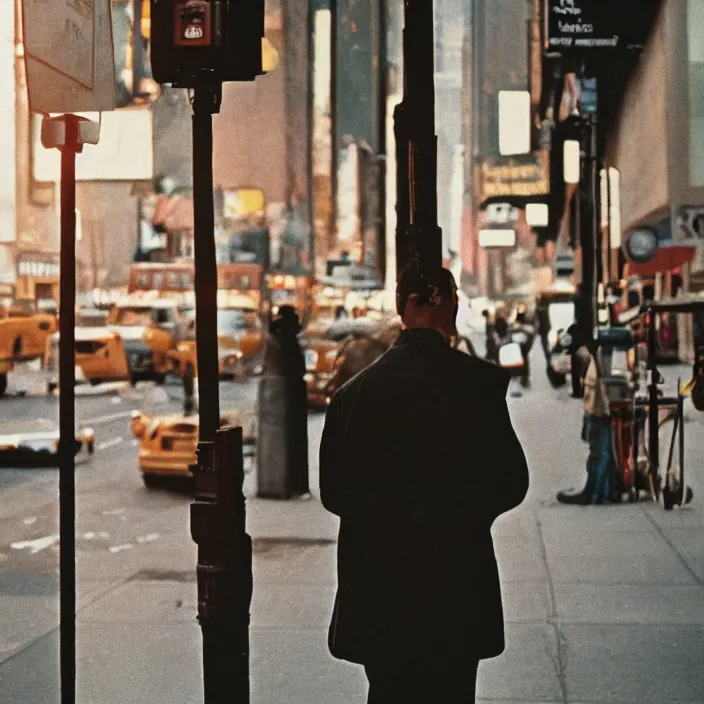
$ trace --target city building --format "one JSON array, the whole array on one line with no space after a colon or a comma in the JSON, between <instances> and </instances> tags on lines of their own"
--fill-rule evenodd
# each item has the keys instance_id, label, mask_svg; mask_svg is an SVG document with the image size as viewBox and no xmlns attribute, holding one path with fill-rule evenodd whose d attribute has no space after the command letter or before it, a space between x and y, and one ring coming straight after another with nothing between
<instances>
[{"instance_id":1,"label":"city building","mask_svg":"<svg viewBox=\"0 0 704 704\"><path fill-rule=\"evenodd\" d=\"M545 201L550 191L549 155L535 126L538 110L537 90L539 86L534 79L534 73L541 64L541 55L533 50L535 29L538 18L535 0L472 0L467 7L468 14L462 48L461 102L463 114L461 138L464 149L461 252L462 270L462 286L469 294L529 298L534 294L533 262L538 244L543 245L547 233L538 233L527 224L524 211L527 203ZM528 153L503 154L500 147L499 94L504 91L530 96L530 121L532 126ZM494 227L514 232L514 243L507 246L480 246L480 232ZM504 212L509 219L504 222L492 222L492 212Z\"/></svg>"},{"instance_id":2,"label":"city building","mask_svg":"<svg viewBox=\"0 0 704 704\"><path fill-rule=\"evenodd\" d=\"M672 277L682 277L684 289L704 290L704 0L665 0L661 4L638 64L625 87L623 102L608 145L607 163L619 171L621 191L620 216L624 239L639 228L652 227L658 232L659 250L651 261L643 263L625 262L624 273L657 277L658 289L666 293L673 293ZM648 144L647 164L643 158L643 144Z\"/></svg>"}]
</instances>

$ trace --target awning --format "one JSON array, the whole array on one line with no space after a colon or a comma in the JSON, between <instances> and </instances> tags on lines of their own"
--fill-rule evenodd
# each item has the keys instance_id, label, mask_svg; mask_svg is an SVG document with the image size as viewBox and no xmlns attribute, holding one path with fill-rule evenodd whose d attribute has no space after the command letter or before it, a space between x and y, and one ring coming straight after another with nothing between
<instances>
[{"instance_id":1,"label":"awning","mask_svg":"<svg viewBox=\"0 0 704 704\"><path fill-rule=\"evenodd\" d=\"M631 261L627 261L629 274L639 276L651 276L656 274L674 270L689 262L693 261L696 253L696 247L680 246L660 247L654 258L648 262L644 263L639 263Z\"/></svg>"}]
</instances>

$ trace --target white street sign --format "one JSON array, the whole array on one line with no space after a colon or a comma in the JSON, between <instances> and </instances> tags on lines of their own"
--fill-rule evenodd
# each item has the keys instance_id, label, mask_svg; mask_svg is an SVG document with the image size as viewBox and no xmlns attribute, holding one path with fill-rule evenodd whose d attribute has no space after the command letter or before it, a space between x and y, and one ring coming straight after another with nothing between
<instances>
[{"instance_id":1,"label":"white street sign","mask_svg":"<svg viewBox=\"0 0 704 704\"><path fill-rule=\"evenodd\" d=\"M25 16L32 21L25 36L25 52L88 89L93 87L94 53L93 35L94 31L94 11L93 0L23 0ZM41 22L34 21L39 17L43 18Z\"/></svg>"},{"instance_id":2,"label":"white street sign","mask_svg":"<svg viewBox=\"0 0 704 704\"><path fill-rule=\"evenodd\" d=\"M30 109L42 113L67 113L114 110L115 105L115 75L110 0L22 0L23 20L23 36Z\"/></svg>"}]
</instances>

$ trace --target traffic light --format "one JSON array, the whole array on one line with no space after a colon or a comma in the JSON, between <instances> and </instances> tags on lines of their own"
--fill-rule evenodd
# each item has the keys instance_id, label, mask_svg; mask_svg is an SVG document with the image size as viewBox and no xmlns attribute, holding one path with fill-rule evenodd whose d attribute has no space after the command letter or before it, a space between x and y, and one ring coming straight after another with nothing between
<instances>
[{"instance_id":1,"label":"traffic light","mask_svg":"<svg viewBox=\"0 0 704 704\"><path fill-rule=\"evenodd\" d=\"M264 30L264 0L151 0L151 60L154 79L160 84L169 84L177 88L193 88L200 84L205 76L219 82L238 81L251 81L264 73L262 61Z\"/></svg>"}]
</instances>

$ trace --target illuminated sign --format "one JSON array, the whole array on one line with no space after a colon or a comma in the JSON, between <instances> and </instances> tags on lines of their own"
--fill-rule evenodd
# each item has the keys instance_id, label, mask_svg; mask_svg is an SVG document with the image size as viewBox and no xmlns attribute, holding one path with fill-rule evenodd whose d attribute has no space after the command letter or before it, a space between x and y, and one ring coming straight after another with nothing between
<instances>
[{"instance_id":1,"label":"illuminated sign","mask_svg":"<svg viewBox=\"0 0 704 704\"><path fill-rule=\"evenodd\" d=\"M508 248L516 246L516 232L512 229L484 229L479 231L479 246L482 248L493 248L495 247Z\"/></svg>"},{"instance_id":2,"label":"illuminated sign","mask_svg":"<svg viewBox=\"0 0 704 704\"><path fill-rule=\"evenodd\" d=\"M131 267L128 288L128 292L142 291L185 292L194 290L194 266L190 264L163 264L159 265L137 264ZM261 285L262 271L260 265L242 264L224 264L218 266L218 288L226 290L258 290Z\"/></svg>"},{"instance_id":3,"label":"illuminated sign","mask_svg":"<svg viewBox=\"0 0 704 704\"><path fill-rule=\"evenodd\" d=\"M17 276L37 277L58 279L60 270L59 254L54 255L39 253L19 253L17 260Z\"/></svg>"},{"instance_id":4,"label":"illuminated sign","mask_svg":"<svg viewBox=\"0 0 704 704\"><path fill-rule=\"evenodd\" d=\"M642 8L643 0L619 0L617 11L614 4L603 0L546 0L546 19L545 48L552 52L567 52L575 50L608 50L621 49L631 46L644 44L646 38L643 34L643 23L637 21Z\"/></svg>"},{"instance_id":5,"label":"illuminated sign","mask_svg":"<svg viewBox=\"0 0 704 704\"><path fill-rule=\"evenodd\" d=\"M482 201L498 197L530 197L538 195L547 195L550 191L550 181L547 154L542 152L527 155L505 156L496 156L485 159L481 165L480 178L480 191Z\"/></svg>"}]
</instances>

